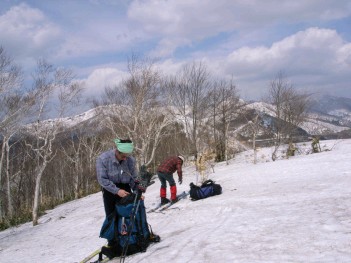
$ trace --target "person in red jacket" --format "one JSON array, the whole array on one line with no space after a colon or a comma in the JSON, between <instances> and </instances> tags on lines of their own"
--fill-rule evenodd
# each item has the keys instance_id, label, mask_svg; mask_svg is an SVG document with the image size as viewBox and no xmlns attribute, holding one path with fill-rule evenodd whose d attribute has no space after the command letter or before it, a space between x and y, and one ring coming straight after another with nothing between
<instances>
[{"instance_id":1,"label":"person in red jacket","mask_svg":"<svg viewBox=\"0 0 351 263\"><path fill-rule=\"evenodd\" d=\"M184 157L182 156L170 156L162 162L159 166L157 170L158 177L161 183L160 194L161 200L161 204L165 204L169 202L170 202L170 200L166 198L167 194L167 186L166 182L168 182L170 186L171 198L171 202L177 202L177 190L176 183L173 177L173 173L177 170L179 184L182 184L182 166L184 161Z\"/></svg>"}]
</instances>

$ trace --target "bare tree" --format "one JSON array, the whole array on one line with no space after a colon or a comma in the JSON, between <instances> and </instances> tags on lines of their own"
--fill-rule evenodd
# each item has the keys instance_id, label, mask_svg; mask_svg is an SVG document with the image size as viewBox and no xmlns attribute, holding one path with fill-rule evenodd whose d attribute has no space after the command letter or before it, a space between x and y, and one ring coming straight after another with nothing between
<instances>
[{"instance_id":1,"label":"bare tree","mask_svg":"<svg viewBox=\"0 0 351 263\"><path fill-rule=\"evenodd\" d=\"M10 156L10 149L12 145L10 142L13 137L18 131L34 102L33 93L24 89L23 84L23 74L21 70L6 53L2 47L0 47L0 135L2 138L2 142L0 162L0 184L1 182L0 192L2 192L4 188L2 182L3 171L5 171L6 177L6 187L7 205L9 217L12 217L13 211L11 192L11 180L16 176L10 174L9 164ZM3 215L3 200L0 199L0 219Z\"/></svg>"},{"instance_id":2,"label":"bare tree","mask_svg":"<svg viewBox=\"0 0 351 263\"><path fill-rule=\"evenodd\" d=\"M82 147L85 154L84 156L85 158L84 162L86 165L84 166L88 172L88 173L85 184L85 192L89 192L91 185L95 185L95 178L96 180L95 173L92 172L95 171L95 161L98 156L104 148L104 146L99 140L97 136L84 136L80 139L81 141Z\"/></svg>"},{"instance_id":3,"label":"bare tree","mask_svg":"<svg viewBox=\"0 0 351 263\"><path fill-rule=\"evenodd\" d=\"M258 133L260 129L259 120L259 113L258 115L255 111L255 114L252 120L248 121L248 124L252 133L252 146L254 154L254 158L253 163L256 164L257 162L257 151L256 140Z\"/></svg>"},{"instance_id":4,"label":"bare tree","mask_svg":"<svg viewBox=\"0 0 351 263\"><path fill-rule=\"evenodd\" d=\"M215 82L213 88L209 94L213 123L214 131L213 130L215 145L216 153L216 157L217 161L228 161L228 144L230 124L237 118L241 108L243 107L243 103L240 103L239 96L235 85L232 78L230 81L222 80Z\"/></svg>"},{"instance_id":5,"label":"bare tree","mask_svg":"<svg viewBox=\"0 0 351 263\"><path fill-rule=\"evenodd\" d=\"M298 126L300 124L305 120L307 108L309 104L309 95L305 93L301 93L296 90L290 82L286 79L284 75L280 72L275 79L271 81L270 87L268 95L268 102L272 104L274 108L275 116L277 119L274 124L275 139L274 137L275 147L272 156L273 162L277 158L276 154L281 144L286 142L286 140L292 141L292 137Z\"/></svg>"},{"instance_id":6,"label":"bare tree","mask_svg":"<svg viewBox=\"0 0 351 263\"><path fill-rule=\"evenodd\" d=\"M160 85L161 79L160 72L156 69L154 61L147 58L143 59L133 54L129 60L128 67L129 77L123 81L121 85L106 88L103 100L104 104L109 106L108 119L110 120L108 125L114 137L125 138L127 137L132 139L135 145L135 154L139 163L150 164L154 158L156 149L160 141L167 131L167 127L173 123L173 119L165 112L163 92Z\"/></svg>"},{"instance_id":7,"label":"bare tree","mask_svg":"<svg viewBox=\"0 0 351 263\"><path fill-rule=\"evenodd\" d=\"M74 193L75 199L79 198L80 183L80 179L82 176L82 161L83 161L81 157L82 147L82 142L79 135L75 136L74 133L70 138L68 142L67 141L63 147L62 146L62 151L64 154L66 158L70 163L71 164L73 164L73 177ZM69 143L71 145L66 145Z\"/></svg>"},{"instance_id":8,"label":"bare tree","mask_svg":"<svg viewBox=\"0 0 351 263\"><path fill-rule=\"evenodd\" d=\"M222 157L223 150L221 150L221 146L224 144L220 144L220 138L219 133L217 127L217 123L219 118L218 115L219 115L218 110L218 106L220 103L220 96L218 96L217 85L214 85L213 89L208 93L208 103L209 107L208 109L210 118L209 125L212 129L212 136L213 134L212 142L210 142L211 148L216 150L215 151L216 155L215 157L216 161L220 161L220 160L224 159L224 154Z\"/></svg>"},{"instance_id":9,"label":"bare tree","mask_svg":"<svg viewBox=\"0 0 351 263\"><path fill-rule=\"evenodd\" d=\"M33 208L32 212L33 220L33 225L37 225L38 223L39 198L41 181L44 171L56 154L53 144L58 134L62 129L63 124L61 119L42 121L47 115L48 106L51 101L55 91L58 92L58 107L59 117L63 117L64 114L68 107L74 105L76 97L79 95L82 89L81 86L73 82L73 76L71 70L60 69L56 69L44 60L39 60L36 74L33 75L36 94L36 107L35 111L36 121L32 126L31 134L34 136L34 144L27 143L27 147L28 145L34 153L36 166L35 171L35 187Z\"/></svg>"},{"instance_id":10,"label":"bare tree","mask_svg":"<svg viewBox=\"0 0 351 263\"><path fill-rule=\"evenodd\" d=\"M191 142L192 149L191 150L195 157L197 158L201 142L200 131L204 121L207 107L207 95L211 87L210 76L206 66L201 62L193 62L188 64L184 65L179 74L168 84L169 92L171 96L171 105L174 106L175 112L176 115L181 117L184 123L186 133Z\"/></svg>"},{"instance_id":11,"label":"bare tree","mask_svg":"<svg viewBox=\"0 0 351 263\"><path fill-rule=\"evenodd\" d=\"M170 115L172 115L174 119L180 120L181 125L184 130L189 142L185 145L173 144L169 142L164 142L170 147L176 148L174 152L180 153L184 155L188 153L193 151L194 147L192 142L191 121L189 117L189 111L190 113L189 107L187 104L187 98L188 94L187 89L182 86L179 76L169 76L164 79L164 83L162 85L164 89L166 94L167 104L168 105L167 109ZM173 151L170 149L166 151L169 156Z\"/></svg>"},{"instance_id":12,"label":"bare tree","mask_svg":"<svg viewBox=\"0 0 351 263\"><path fill-rule=\"evenodd\" d=\"M104 143L101 143L102 139L98 134L88 133L86 127L83 126L73 130L68 130L68 134L65 135L65 140L61 142L61 151L70 168L70 172L72 173L74 198L76 199L83 195L90 192L92 187L90 186L96 183L96 179L94 171L95 169L95 161L97 157L103 149Z\"/></svg>"}]
</instances>

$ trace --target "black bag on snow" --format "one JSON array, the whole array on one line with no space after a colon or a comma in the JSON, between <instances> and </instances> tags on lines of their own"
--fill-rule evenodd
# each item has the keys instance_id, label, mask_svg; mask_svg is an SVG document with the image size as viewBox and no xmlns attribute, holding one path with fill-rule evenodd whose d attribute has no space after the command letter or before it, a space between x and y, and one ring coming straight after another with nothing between
<instances>
[{"instance_id":1,"label":"black bag on snow","mask_svg":"<svg viewBox=\"0 0 351 263\"><path fill-rule=\"evenodd\" d=\"M160 240L159 236L153 234L152 230L149 224L147 223L146 212L143 200L140 200L138 208L134 202L135 194L131 194L126 197L121 199L115 206L116 210L114 214L106 218L102 226L100 233L100 237L110 240L114 239L117 240L117 245L113 248L116 256L120 256L123 248L127 247L128 249L126 254L129 255L139 252L145 252L148 246L152 242L159 242ZM134 224L132 226L131 224L133 208L136 209Z\"/></svg>"},{"instance_id":2,"label":"black bag on snow","mask_svg":"<svg viewBox=\"0 0 351 263\"><path fill-rule=\"evenodd\" d=\"M197 186L192 183L190 183L190 197L193 201L206 198L211 196L218 195L222 193L222 188L219 184L215 184L212 180L206 180L201 186Z\"/></svg>"}]
</instances>

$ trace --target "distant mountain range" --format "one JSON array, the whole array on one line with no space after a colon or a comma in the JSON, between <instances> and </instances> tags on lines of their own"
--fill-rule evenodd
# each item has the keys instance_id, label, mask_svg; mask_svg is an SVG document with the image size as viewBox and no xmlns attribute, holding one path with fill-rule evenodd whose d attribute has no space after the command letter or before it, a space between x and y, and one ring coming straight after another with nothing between
<instances>
[{"instance_id":1,"label":"distant mountain range","mask_svg":"<svg viewBox=\"0 0 351 263\"><path fill-rule=\"evenodd\" d=\"M348 112L349 117L350 116L351 108L351 99L349 98L342 97L338 97L327 95L322 95L312 99L311 111L317 113L324 114L337 115L341 116Z\"/></svg>"},{"instance_id":2,"label":"distant mountain range","mask_svg":"<svg viewBox=\"0 0 351 263\"><path fill-rule=\"evenodd\" d=\"M336 97L328 95L324 95L312 100L312 104L310 109L311 115L315 116L319 120L323 121L328 122L337 126L347 127L351 128L351 99L342 97Z\"/></svg>"},{"instance_id":3,"label":"distant mountain range","mask_svg":"<svg viewBox=\"0 0 351 263\"><path fill-rule=\"evenodd\" d=\"M312 102L308 111L308 116L306 121L300 125L300 129L310 136L315 135L330 139L333 138L351 138L351 99L342 97L336 97L328 95L321 96L315 97L310 101ZM273 118L275 117L272 105L261 102L255 102L248 105L248 107L254 109L267 119Z\"/></svg>"},{"instance_id":4,"label":"distant mountain range","mask_svg":"<svg viewBox=\"0 0 351 263\"><path fill-rule=\"evenodd\" d=\"M297 128L298 135L306 137L317 135L327 139L338 138L351 138L351 99L347 98L324 95L313 99L309 111L307 120ZM259 122L261 127L258 138L265 139L271 138L272 134L268 127L276 120L272 105L262 102L254 102L247 105L247 113L235 121L232 125L231 134L239 139L246 140L250 140L252 131L249 123L258 113L260 120ZM104 119L96 112L107 112L111 115L111 111L105 108L109 106L101 106L98 111L92 109L75 116L60 119L69 130L78 129L83 130L88 133L93 133L102 126ZM52 123L58 119L51 119L43 122L43 125Z\"/></svg>"}]
</instances>

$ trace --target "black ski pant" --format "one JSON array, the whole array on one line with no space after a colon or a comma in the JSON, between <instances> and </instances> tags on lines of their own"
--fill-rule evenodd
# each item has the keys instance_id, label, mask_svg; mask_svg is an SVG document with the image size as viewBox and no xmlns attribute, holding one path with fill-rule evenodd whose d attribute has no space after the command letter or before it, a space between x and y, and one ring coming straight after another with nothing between
<instances>
[{"instance_id":1,"label":"black ski pant","mask_svg":"<svg viewBox=\"0 0 351 263\"><path fill-rule=\"evenodd\" d=\"M122 198L117 195L118 194L113 194L105 189L103 188L102 187L103 199L106 217L112 213L116 212L115 218L118 219L118 216L117 211L115 207L116 203ZM123 184L119 183L121 184L116 184L117 187L131 193L131 189L129 184ZM112 247L113 246L118 242L115 240L108 240L108 246Z\"/></svg>"},{"instance_id":2,"label":"black ski pant","mask_svg":"<svg viewBox=\"0 0 351 263\"><path fill-rule=\"evenodd\" d=\"M103 188L102 187L103 199L106 217L112 213L115 212L115 206L117 202L122 198L117 195L118 194L113 194L105 189ZM119 188L131 193L131 188L129 184L126 184L118 183L115 185Z\"/></svg>"}]
</instances>

